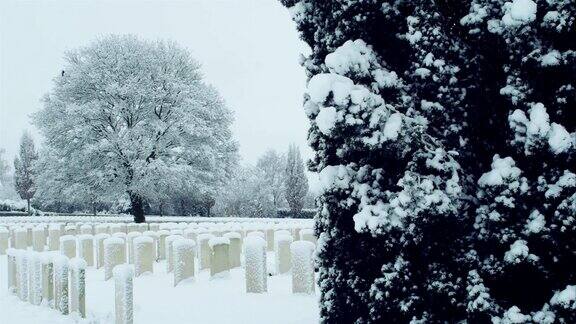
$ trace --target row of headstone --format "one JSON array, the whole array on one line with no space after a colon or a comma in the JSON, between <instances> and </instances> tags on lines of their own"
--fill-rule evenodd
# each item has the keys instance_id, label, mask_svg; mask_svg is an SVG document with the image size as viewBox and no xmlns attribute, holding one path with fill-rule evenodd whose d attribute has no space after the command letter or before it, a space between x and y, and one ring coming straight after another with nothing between
<instances>
[{"instance_id":1,"label":"row of headstone","mask_svg":"<svg viewBox=\"0 0 576 324\"><path fill-rule=\"evenodd\" d=\"M221 236L210 233L203 233L197 230L166 230L123 233L113 228L114 234L99 233L95 236L86 233L78 236L66 235L59 237L59 251L69 259L77 257L84 259L87 266L104 267L105 280L110 279L116 266L128 263L134 264L134 273L137 277L153 271L154 261L166 258L167 273L173 272L175 286L186 279L194 277L194 261L197 256L200 269L209 269L212 277L226 276L230 269L241 266L242 234L238 232L215 233ZM244 242L248 242L245 249L246 292L265 292L267 276L266 261L266 251L268 251L268 238L274 237L273 249L275 253L275 274L284 274L292 271L293 291L297 293L314 293L314 278L313 255L315 240L312 229L301 229L298 234L303 239L294 242L293 232L284 229L272 232L258 231L251 231L245 234ZM16 242L24 245L25 235L17 235L26 232L16 229ZM254 252L254 246L263 245L263 251ZM256 255L261 255L259 263L252 261ZM305 245L312 248L296 248L303 243L310 243Z\"/></svg>"},{"instance_id":2,"label":"row of headstone","mask_svg":"<svg viewBox=\"0 0 576 324\"><path fill-rule=\"evenodd\" d=\"M86 318L85 295L85 279L86 263L83 259L77 258L70 259L64 255L47 252L38 252L9 248L7 252L7 285L9 292L19 297L22 301L26 301L34 305L44 305L55 309L65 315L76 312L81 318Z\"/></svg>"},{"instance_id":3,"label":"row of headstone","mask_svg":"<svg viewBox=\"0 0 576 324\"><path fill-rule=\"evenodd\" d=\"M298 227L294 225L284 226L277 224L267 224L217 223L210 224L194 223L143 223L139 224L118 222L120 223L95 224L75 223L47 223L34 224L10 223L0 225L0 253L5 253L5 249L9 247L20 249L30 247L39 252L46 250L55 251L60 249L59 243L61 236L72 235L91 235L106 234L113 235L117 233L128 234L132 232L154 232L160 235L178 234L194 240L199 233L209 233L216 236L221 236L228 232L238 232L243 239L248 233L258 231L264 233L268 251L273 251L275 244L275 232L281 229L291 233L294 241L299 240L314 240L312 230L305 227ZM164 259L162 249L157 249L161 254L158 259ZM6 244L6 236L8 236L10 244Z\"/></svg>"},{"instance_id":4,"label":"row of headstone","mask_svg":"<svg viewBox=\"0 0 576 324\"><path fill-rule=\"evenodd\" d=\"M301 240L292 242L292 237L287 235L277 235L275 240L276 258L276 272L279 274L286 273L291 270L292 278L292 292L296 293L313 294L315 285L314 261L313 260L315 247L312 242ZM249 293L263 293L267 291L267 279L268 279L266 254L267 246L267 242L259 235L249 235L245 240L245 273L246 291Z\"/></svg>"}]
</instances>

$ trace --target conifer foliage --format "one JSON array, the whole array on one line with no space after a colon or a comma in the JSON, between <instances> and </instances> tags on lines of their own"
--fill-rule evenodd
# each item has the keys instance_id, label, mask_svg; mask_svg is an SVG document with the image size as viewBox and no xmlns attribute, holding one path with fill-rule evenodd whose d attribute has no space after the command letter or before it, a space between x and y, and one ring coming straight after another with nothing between
<instances>
[{"instance_id":1,"label":"conifer foliage","mask_svg":"<svg viewBox=\"0 0 576 324\"><path fill-rule=\"evenodd\" d=\"M320 173L322 192L316 226L318 236L322 321L329 323L372 322L481 322L508 323L568 323L576 321L576 254L576 101L576 4L570 0L383 1L379 0L281 0L291 13L302 38L313 50L302 62L310 78L303 108L312 125L307 139L315 152L310 169Z\"/></svg>"}]
</instances>

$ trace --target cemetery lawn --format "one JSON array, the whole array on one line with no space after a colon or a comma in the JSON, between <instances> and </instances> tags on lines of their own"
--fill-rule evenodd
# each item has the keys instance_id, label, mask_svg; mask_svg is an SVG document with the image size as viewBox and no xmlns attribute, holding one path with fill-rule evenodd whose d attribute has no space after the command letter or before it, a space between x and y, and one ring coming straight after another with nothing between
<instances>
[{"instance_id":1,"label":"cemetery lawn","mask_svg":"<svg viewBox=\"0 0 576 324\"><path fill-rule=\"evenodd\" d=\"M219 324L234 323L252 324L315 323L319 323L318 306L318 286L315 295L294 295L291 291L291 274L268 276L268 292L263 294L246 294L245 289L244 270L240 268L232 269L228 278L210 279L209 270L198 271L194 281L185 282L177 287L173 287L172 274L166 274L165 261L154 264L154 274L140 277L134 279L134 324L142 324L215 323ZM104 281L104 269L87 268L86 281L86 299L87 319L80 319L75 314L65 316L45 306L34 306L27 302L20 301L17 297L7 294L6 255L1 255L0 260L0 324L30 324L79 323L114 323L114 280ZM269 271L274 268L274 254L269 252L267 258Z\"/></svg>"}]
</instances>

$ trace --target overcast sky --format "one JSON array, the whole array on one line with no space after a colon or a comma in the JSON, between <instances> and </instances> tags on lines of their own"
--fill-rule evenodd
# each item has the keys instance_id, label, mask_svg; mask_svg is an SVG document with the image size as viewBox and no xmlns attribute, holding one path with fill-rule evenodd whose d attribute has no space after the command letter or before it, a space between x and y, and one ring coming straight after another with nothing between
<instances>
[{"instance_id":1,"label":"overcast sky","mask_svg":"<svg viewBox=\"0 0 576 324\"><path fill-rule=\"evenodd\" d=\"M206 80L217 88L235 114L234 133L240 144L240 154L244 163L253 163L268 147L284 151L292 141L299 145L305 157L311 157L311 151L306 144L306 132L308 124L302 109L302 96L305 85L305 73L298 63L300 53L306 53L308 48L299 38L287 10L276 0L197 0L179 1L159 0L153 1L105 0L38 0L34 1L0 0L0 148L5 148L11 161L17 150L19 139L24 128L30 130L36 139L40 140L39 134L30 123L30 114L41 108L40 98L52 88L52 78L60 73L63 66L63 53L67 50L86 45L96 37L112 33L118 34L131 33L150 39L171 39L186 47L201 64Z\"/></svg>"}]
</instances>

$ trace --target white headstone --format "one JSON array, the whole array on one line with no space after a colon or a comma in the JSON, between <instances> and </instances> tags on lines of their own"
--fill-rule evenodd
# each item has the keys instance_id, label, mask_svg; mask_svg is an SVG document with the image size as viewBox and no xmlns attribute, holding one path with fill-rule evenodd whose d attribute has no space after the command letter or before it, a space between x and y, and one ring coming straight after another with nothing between
<instances>
[{"instance_id":1,"label":"white headstone","mask_svg":"<svg viewBox=\"0 0 576 324\"><path fill-rule=\"evenodd\" d=\"M292 236L293 235L280 233L282 234L275 236L275 259L276 273L281 274L289 272L291 268L291 255L290 246L293 241Z\"/></svg>"},{"instance_id":2,"label":"white headstone","mask_svg":"<svg viewBox=\"0 0 576 324\"><path fill-rule=\"evenodd\" d=\"M231 268L241 267L241 259L242 243L241 234L237 232L229 232L224 234L224 237L228 238L230 242L229 251L230 262L229 260L230 269Z\"/></svg>"},{"instance_id":3,"label":"white headstone","mask_svg":"<svg viewBox=\"0 0 576 324\"><path fill-rule=\"evenodd\" d=\"M190 239L180 239L173 242L174 271L174 278L173 283L175 287L182 281L194 277L195 267L194 259L195 257L195 242Z\"/></svg>"},{"instance_id":4,"label":"white headstone","mask_svg":"<svg viewBox=\"0 0 576 324\"><path fill-rule=\"evenodd\" d=\"M267 280L266 257L266 250L267 244L265 240L257 235L248 236L244 239L245 261L245 270L246 292L251 293L263 293L267 291Z\"/></svg>"},{"instance_id":5,"label":"white headstone","mask_svg":"<svg viewBox=\"0 0 576 324\"><path fill-rule=\"evenodd\" d=\"M209 244L211 251L210 268L211 278L223 277L227 276L229 272L230 266L229 262L230 260L229 253L230 239L223 237L214 237L209 240Z\"/></svg>"},{"instance_id":6,"label":"white headstone","mask_svg":"<svg viewBox=\"0 0 576 324\"><path fill-rule=\"evenodd\" d=\"M40 252L44 251L44 247L46 243L46 238L44 228L44 226L38 226L33 229L33 247L34 251Z\"/></svg>"},{"instance_id":7,"label":"white headstone","mask_svg":"<svg viewBox=\"0 0 576 324\"><path fill-rule=\"evenodd\" d=\"M94 266L94 239L93 235L89 234L83 234L78 236L78 256L85 260L86 264L90 267Z\"/></svg>"},{"instance_id":8,"label":"white headstone","mask_svg":"<svg viewBox=\"0 0 576 324\"><path fill-rule=\"evenodd\" d=\"M168 273L172 272L173 270L173 250L172 245L174 242L184 238L180 235L170 235L165 238L166 257L166 268Z\"/></svg>"},{"instance_id":9,"label":"white headstone","mask_svg":"<svg viewBox=\"0 0 576 324\"><path fill-rule=\"evenodd\" d=\"M291 249L292 267L292 289L293 293L313 294L315 289L315 281L313 257L315 247L312 242L300 240L292 243L290 249Z\"/></svg>"},{"instance_id":10,"label":"white headstone","mask_svg":"<svg viewBox=\"0 0 576 324\"><path fill-rule=\"evenodd\" d=\"M96 268L98 269L104 266L104 240L110 237L110 235L106 233L100 233L95 235L94 240L95 251L96 263Z\"/></svg>"},{"instance_id":11,"label":"white headstone","mask_svg":"<svg viewBox=\"0 0 576 324\"><path fill-rule=\"evenodd\" d=\"M115 324L133 324L133 309L134 305L133 300L133 268L129 265L119 265L114 268L113 272L115 285Z\"/></svg>"},{"instance_id":12,"label":"white headstone","mask_svg":"<svg viewBox=\"0 0 576 324\"><path fill-rule=\"evenodd\" d=\"M53 251L58 251L60 246L59 241L61 234L60 225L56 224L52 224L49 226L48 233L49 231L48 238L48 250Z\"/></svg>"},{"instance_id":13,"label":"white headstone","mask_svg":"<svg viewBox=\"0 0 576 324\"><path fill-rule=\"evenodd\" d=\"M135 276L138 277L145 273L153 273L153 266L155 258L154 247L154 238L144 235L138 237L134 238L133 244L134 258L134 264Z\"/></svg>"},{"instance_id":14,"label":"white headstone","mask_svg":"<svg viewBox=\"0 0 576 324\"><path fill-rule=\"evenodd\" d=\"M56 255L54 258L53 274L54 276L53 283L54 281L54 307L62 314L67 315L69 312L69 297L68 288L69 260L66 256L62 255Z\"/></svg>"},{"instance_id":15,"label":"white headstone","mask_svg":"<svg viewBox=\"0 0 576 324\"><path fill-rule=\"evenodd\" d=\"M70 313L76 313L82 318L86 318L86 286L85 277L87 264L85 260L80 258L74 258L70 260L69 265L70 272L69 276L69 284L70 292L69 290L70 304Z\"/></svg>"},{"instance_id":16,"label":"white headstone","mask_svg":"<svg viewBox=\"0 0 576 324\"><path fill-rule=\"evenodd\" d=\"M209 240L215 236L209 233L202 233L196 236L198 241L197 245L199 248L199 255L198 255L200 266L200 270L207 269L210 267L211 252L209 244Z\"/></svg>"},{"instance_id":17,"label":"white headstone","mask_svg":"<svg viewBox=\"0 0 576 324\"><path fill-rule=\"evenodd\" d=\"M60 253L69 258L72 258L76 257L76 240L75 236L71 235L65 235L60 237Z\"/></svg>"},{"instance_id":18,"label":"white headstone","mask_svg":"<svg viewBox=\"0 0 576 324\"><path fill-rule=\"evenodd\" d=\"M104 280L107 280L111 278L113 274L113 269L118 265L124 264L126 261L125 251L126 251L124 239L117 237L111 237L104 240L103 245L104 243Z\"/></svg>"}]
</instances>

